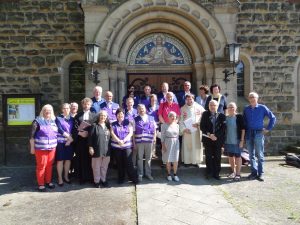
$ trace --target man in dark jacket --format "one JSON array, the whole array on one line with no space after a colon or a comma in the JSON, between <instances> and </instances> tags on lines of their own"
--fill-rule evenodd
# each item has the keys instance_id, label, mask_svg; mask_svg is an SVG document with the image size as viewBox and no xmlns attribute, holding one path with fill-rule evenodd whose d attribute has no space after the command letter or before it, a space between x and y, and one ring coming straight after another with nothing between
<instances>
[{"instance_id":1,"label":"man in dark jacket","mask_svg":"<svg viewBox=\"0 0 300 225\"><path fill-rule=\"evenodd\" d=\"M204 112L201 119L200 124L200 128L203 134L202 140L204 145L205 150L206 168L206 177L207 179L211 174L215 179L219 180L220 178L219 174L221 169L221 153L222 155L221 149L224 144L225 140L226 122L226 116L222 113L217 112L218 102L212 99L209 103L209 110Z\"/></svg>"}]
</instances>

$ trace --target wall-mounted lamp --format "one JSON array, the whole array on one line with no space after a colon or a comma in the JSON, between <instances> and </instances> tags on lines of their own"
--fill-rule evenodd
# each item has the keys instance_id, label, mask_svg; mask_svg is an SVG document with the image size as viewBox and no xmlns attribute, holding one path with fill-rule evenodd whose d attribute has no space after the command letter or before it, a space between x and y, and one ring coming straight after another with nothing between
<instances>
[{"instance_id":1,"label":"wall-mounted lamp","mask_svg":"<svg viewBox=\"0 0 300 225\"><path fill-rule=\"evenodd\" d=\"M87 63L92 65L92 70L90 74L89 75L89 79L93 81L97 86L98 84L99 83L100 83L99 77L100 73L96 70L94 72L93 67L93 65L98 63L98 59L99 49L100 46L96 44L87 44L85 45L86 51L86 59Z\"/></svg>"},{"instance_id":2,"label":"wall-mounted lamp","mask_svg":"<svg viewBox=\"0 0 300 225\"><path fill-rule=\"evenodd\" d=\"M233 43L231 44L229 44L225 47L229 50L228 51L229 62L232 63L232 72L226 69L223 72L225 77L224 78L224 82L226 83L230 81L229 77L230 75L234 75L236 73L235 71L235 67L238 62L239 62L240 48L241 44Z\"/></svg>"}]
</instances>

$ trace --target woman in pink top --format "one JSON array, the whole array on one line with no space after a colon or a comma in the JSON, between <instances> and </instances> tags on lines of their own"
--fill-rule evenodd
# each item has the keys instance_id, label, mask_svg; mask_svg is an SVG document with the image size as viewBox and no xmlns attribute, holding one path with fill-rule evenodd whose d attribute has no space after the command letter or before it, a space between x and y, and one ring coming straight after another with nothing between
<instances>
[{"instance_id":1,"label":"woman in pink top","mask_svg":"<svg viewBox=\"0 0 300 225\"><path fill-rule=\"evenodd\" d=\"M160 104L158 112L159 118L160 123L167 123L169 119L168 118L168 114L172 111L176 113L177 114L177 118L179 118L180 114L180 108L178 104L174 102L173 103L173 98L174 94L172 92L168 92L166 95L166 102Z\"/></svg>"}]
</instances>

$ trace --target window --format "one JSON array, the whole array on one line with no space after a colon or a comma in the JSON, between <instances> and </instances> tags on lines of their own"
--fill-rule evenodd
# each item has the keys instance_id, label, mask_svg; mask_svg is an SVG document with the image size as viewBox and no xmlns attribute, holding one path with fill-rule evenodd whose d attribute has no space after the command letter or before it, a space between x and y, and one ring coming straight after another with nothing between
<instances>
[{"instance_id":1,"label":"window","mask_svg":"<svg viewBox=\"0 0 300 225\"><path fill-rule=\"evenodd\" d=\"M244 97L245 89L244 68L244 64L241 60L237 66L236 65L237 79L237 93L238 97Z\"/></svg>"},{"instance_id":2,"label":"window","mask_svg":"<svg viewBox=\"0 0 300 225\"><path fill-rule=\"evenodd\" d=\"M80 102L85 96L85 73L84 62L80 61L75 61L71 63L69 67L69 102L75 102L80 103Z\"/></svg>"}]
</instances>

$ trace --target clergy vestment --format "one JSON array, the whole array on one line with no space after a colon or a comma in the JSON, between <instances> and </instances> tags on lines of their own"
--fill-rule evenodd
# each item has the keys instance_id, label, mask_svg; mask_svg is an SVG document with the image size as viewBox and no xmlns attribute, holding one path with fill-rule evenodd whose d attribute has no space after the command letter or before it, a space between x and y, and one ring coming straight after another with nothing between
<instances>
[{"instance_id":1,"label":"clergy vestment","mask_svg":"<svg viewBox=\"0 0 300 225\"><path fill-rule=\"evenodd\" d=\"M200 164L203 160L203 148L201 140L202 140L202 134L198 126L194 132L193 130L191 134L183 132L187 128L187 124L185 121L189 120L187 119L192 119L193 124L200 124L200 122L202 114L205 110L202 106L195 102L190 106L189 107L186 103L182 108L181 106L180 127L180 134L181 132L183 138L182 145L181 153L182 161L186 164Z\"/></svg>"}]
</instances>

